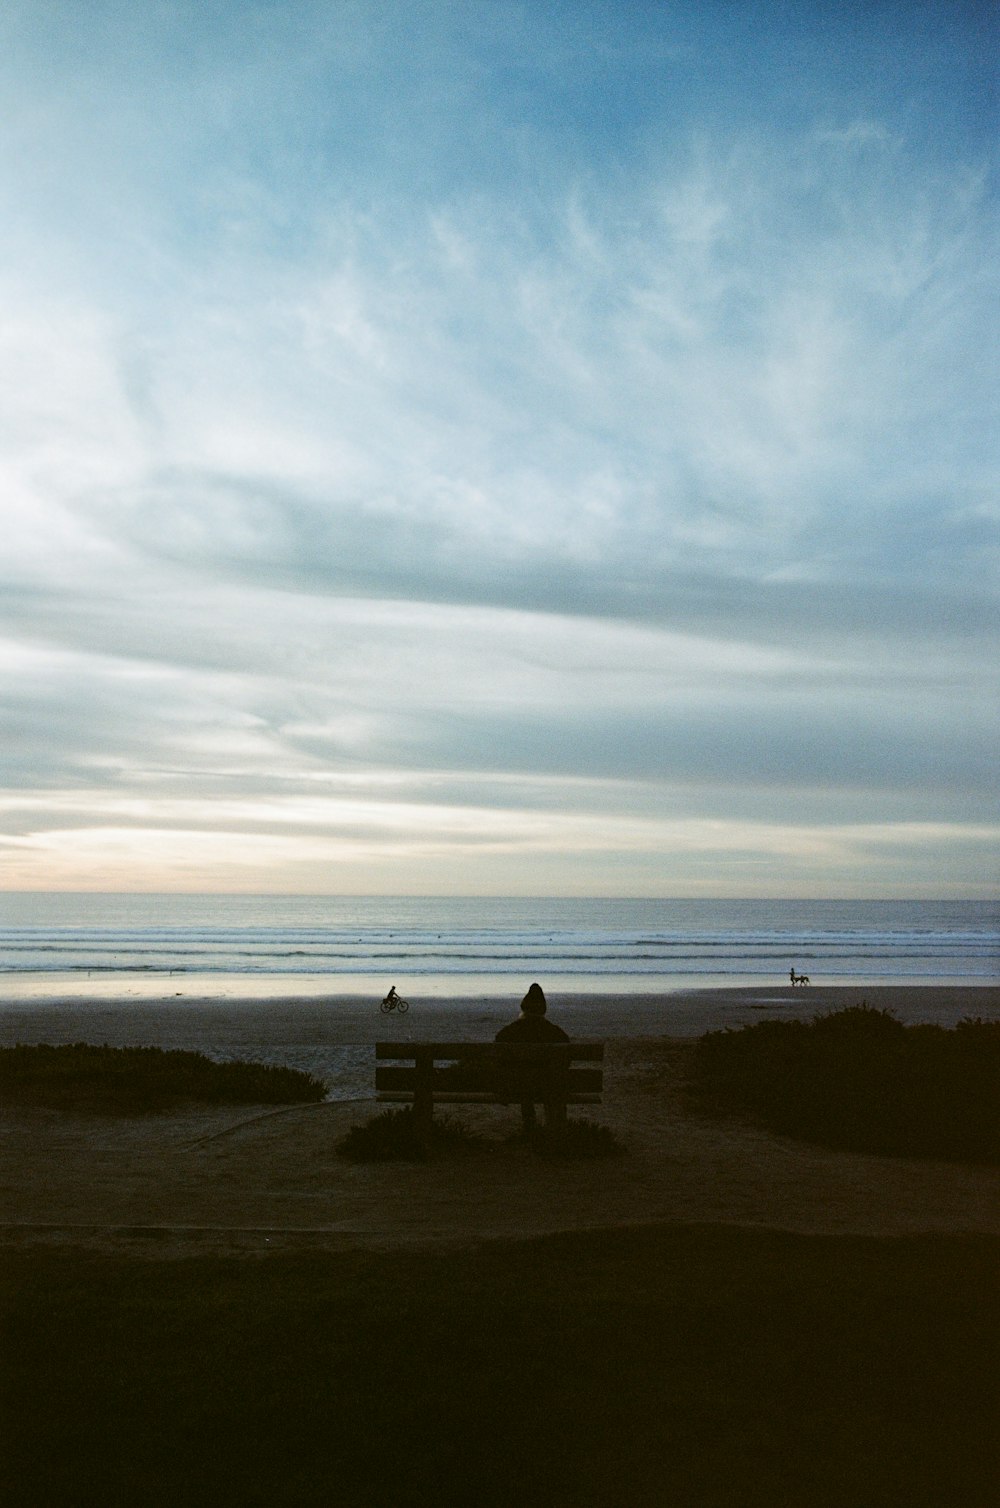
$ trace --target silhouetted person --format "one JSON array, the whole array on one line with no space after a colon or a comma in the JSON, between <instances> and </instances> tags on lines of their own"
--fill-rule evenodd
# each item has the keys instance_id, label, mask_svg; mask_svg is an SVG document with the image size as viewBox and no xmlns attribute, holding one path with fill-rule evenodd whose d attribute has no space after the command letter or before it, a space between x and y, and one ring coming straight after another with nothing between
<instances>
[{"instance_id":1,"label":"silhouetted person","mask_svg":"<svg viewBox=\"0 0 1000 1508\"><path fill-rule=\"evenodd\" d=\"M571 1039L563 1029L546 1019L547 1004L543 991L537 983L532 983L521 1003L519 1017L496 1033L495 1040L498 1044L568 1043ZM536 1070L533 1076L530 1069L522 1067L518 1070L511 1066L505 1074L501 1064L501 1077L507 1079L512 1092L511 1097L520 1101L523 1127L527 1132L536 1128L535 1101L540 1099L545 1109L546 1124L555 1119L557 1110L562 1108L552 1071Z\"/></svg>"}]
</instances>

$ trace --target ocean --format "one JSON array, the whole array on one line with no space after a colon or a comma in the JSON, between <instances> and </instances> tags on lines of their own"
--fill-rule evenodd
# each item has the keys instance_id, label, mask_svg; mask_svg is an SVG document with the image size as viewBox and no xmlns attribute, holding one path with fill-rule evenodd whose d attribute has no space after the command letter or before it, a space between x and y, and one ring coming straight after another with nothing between
<instances>
[{"instance_id":1,"label":"ocean","mask_svg":"<svg viewBox=\"0 0 1000 1508\"><path fill-rule=\"evenodd\" d=\"M855 901L366 897L53 893L0 893L0 999L207 997L221 999L272 996L383 995L392 983L404 995L518 997L534 978L556 993L641 993L787 982L790 968L808 974L813 984L992 984L1000 973L1000 906L987 900Z\"/></svg>"}]
</instances>

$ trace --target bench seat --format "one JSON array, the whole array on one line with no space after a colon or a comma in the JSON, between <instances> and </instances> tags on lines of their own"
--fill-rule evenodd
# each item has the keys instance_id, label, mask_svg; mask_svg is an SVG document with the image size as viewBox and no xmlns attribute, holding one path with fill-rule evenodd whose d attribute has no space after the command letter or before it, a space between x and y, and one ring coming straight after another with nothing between
<instances>
[{"instance_id":1,"label":"bench seat","mask_svg":"<svg viewBox=\"0 0 1000 1508\"><path fill-rule=\"evenodd\" d=\"M378 1102L412 1103L416 1120L430 1121L434 1104L512 1104L527 1098L539 1103L554 1103L561 1109L570 1104L600 1104L602 1096L604 1043L580 1041L565 1043L501 1043L440 1042L426 1043L376 1042L376 1091Z\"/></svg>"}]
</instances>

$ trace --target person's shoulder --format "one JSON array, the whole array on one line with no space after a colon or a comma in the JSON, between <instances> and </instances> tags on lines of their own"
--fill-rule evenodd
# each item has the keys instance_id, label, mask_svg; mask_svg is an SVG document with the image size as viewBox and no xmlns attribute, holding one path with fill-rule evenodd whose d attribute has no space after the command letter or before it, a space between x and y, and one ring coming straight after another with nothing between
<instances>
[{"instance_id":1,"label":"person's shoulder","mask_svg":"<svg viewBox=\"0 0 1000 1508\"><path fill-rule=\"evenodd\" d=\"M571 1040L568 1035L562 1028L542 1017L522 1017L500 1029L495 1036L495 1042L507 1041L538 1042L552 1041L567 1042Z\"/></svg>"},{"instance_id":2,"label":"person's shoulder","mask_svg":"<svg viewBox=\"0 0 1000 1508\"><path fill-rule=\"evenodd\" d=\"M525 1018L519 1017L502 1028L497 1032L494 1040L498 1042L503 1041L522 1041L531 1037L531 1024Z\"/></svg>"}]
</instances>

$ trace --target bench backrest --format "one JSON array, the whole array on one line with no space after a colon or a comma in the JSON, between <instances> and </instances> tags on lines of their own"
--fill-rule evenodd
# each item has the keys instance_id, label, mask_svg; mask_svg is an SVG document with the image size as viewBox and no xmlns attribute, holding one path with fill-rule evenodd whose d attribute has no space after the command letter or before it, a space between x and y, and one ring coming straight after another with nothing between
<instances>
[{"instance_id":1,"label":"bench backrest","mask_svg":"<svg viewBox=\"0 0 1000 1508\"><path fill-rule=\"evenodd\" d=\"M522 1085L543 1095L555 1086L558 1098L568 1104L599 1103L602 1094L604 1043L581 1041L565 1043L491 1043L449 1042L420 1043L376 1042L376 1089L379 1100L407 1101L423 1097L439 1102L491 1102L516 1099Z\"/></svg>"}]
</instances>

